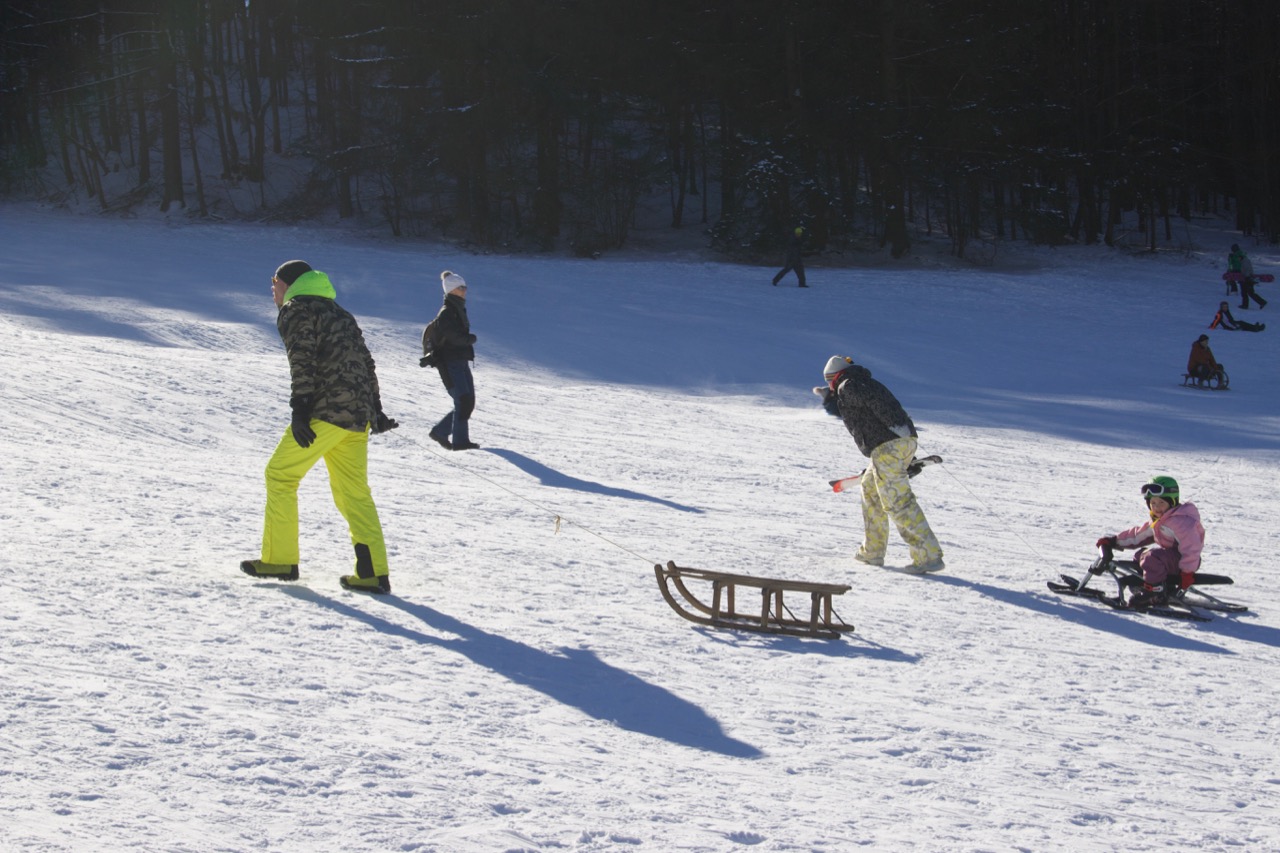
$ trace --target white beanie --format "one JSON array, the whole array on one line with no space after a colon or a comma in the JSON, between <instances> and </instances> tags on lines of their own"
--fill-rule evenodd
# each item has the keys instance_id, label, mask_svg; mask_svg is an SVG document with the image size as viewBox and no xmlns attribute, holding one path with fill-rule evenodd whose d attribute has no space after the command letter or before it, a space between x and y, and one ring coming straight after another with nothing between
<instances>
[{"instance_id":1,"label":"white beanie","mask_svg":"<svg viewBox=\"0 0 1280 853\"><path fill-rule=\"evenodd\" d=\"M467 287L467 283L463 277L451 271L446 270L441 273L441 277L443 292L447 294L460 287Z\"/></svg>"},{"instance_id":2,"label":"white beanie","mask_svg":"<svg viewBox=\"0 0 1280 853\"><path fill-rule=\"evenodd\" d=\"M824 368L823 374L826 379L830 379L841 372L852 366L852 359L845 356L834 355L829 359Z\"/></svg>"}]
</instances>

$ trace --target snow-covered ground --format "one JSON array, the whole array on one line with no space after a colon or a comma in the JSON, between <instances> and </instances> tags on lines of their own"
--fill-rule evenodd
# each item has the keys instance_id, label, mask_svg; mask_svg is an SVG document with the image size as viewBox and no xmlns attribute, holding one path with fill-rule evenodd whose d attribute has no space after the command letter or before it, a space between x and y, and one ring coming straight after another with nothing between
<instances>
[{"instance_id":1,"label":"snow-covered ground","mask_svg":"<svg viewBox=\"0 0 1280 853\"><path fill-rule=\"evenodd\" d=\"M1233 381L1225 394L1178 387L1187 352L1220 301L1227 232L1198 231L1196 250L1141 257L1101 248L1008 251L987 270L914 258L847 269L812 262L809 291L767 284L775 269L711 262L690 253L580 260L486 256L346 236L331 229L185 225L61 216L26 207L0 207L0 424L4 437L0 537L0 847L5 850L314 851L1276 850L1280 848L1280 529L1280 330L1209 334ZM321 466L302 484L302 581L251 581L236 565L258 555L265 461L287 422L287 365L276 334L268 280L278 263L298 256L329 273L377 358L385 408L403 426L371 442L371 478L392 558L393 597L364 597L338 588L353 555ZM946 552L947 572L922 578L853 563L861 528L857 495L833 495L826 481L863 468L851 438L809 391L832 353L853 355L897 394L922 430L921 451L946 457L913 483ZM1208 527L1205 569L1236 578L1229 594L1255 611L1194 625L1129 615L1050 594L1044 581L1087 567L1094 540L1144 518L1138 486L1159 472L1176 476ZM855 585L835 604L858 631L837 642L704 630L676 616L659 596L652 565L667 560L707 569ZM447 454L426 437L448 402L434 374L417 367L420 327L438 308L440 269L464 274L478 343L475 453ZM1248 243L1259 271L1276 271L1280 253ZM906 547L893 535L888 561L905 565ZM1237 316L1268 320L1279 304Z\"/></svg>"}]
</instances>

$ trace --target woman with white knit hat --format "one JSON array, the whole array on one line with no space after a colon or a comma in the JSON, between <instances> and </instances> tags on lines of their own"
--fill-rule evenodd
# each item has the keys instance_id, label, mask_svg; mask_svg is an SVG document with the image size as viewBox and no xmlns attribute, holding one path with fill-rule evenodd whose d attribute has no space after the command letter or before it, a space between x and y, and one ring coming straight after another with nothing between
<instances>
[{"instance_id":1,"label":"woman with white knit hat","mask_svg":"<svg viewBox=\"0 0 1280 853\"><path fill-rule=\"evenodd\" d=\"M429 436L446 449L455 450L477 449L479 445L472 442L469 435L469 419L475 407L475 390L470 364L474 359L474 345L477 339L471 332L466 307L467 283L463 277L447 269L440 274L445 300L435 320L431 343L435 358L435 364L445 387L453 401L453 407L430 431Z\"/></svg>"}]
</instances>

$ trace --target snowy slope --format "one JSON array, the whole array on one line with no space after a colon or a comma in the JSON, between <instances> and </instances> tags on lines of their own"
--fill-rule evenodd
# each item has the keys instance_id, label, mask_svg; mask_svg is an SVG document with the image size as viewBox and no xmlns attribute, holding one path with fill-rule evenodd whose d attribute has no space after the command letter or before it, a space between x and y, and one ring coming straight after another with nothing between
<instances>
[{"instance_id":1,"label":"snowy slope","mask_svg":"<svg viewBox=\"0 0 1280 853\"><path fill-rule=\"evenodd\" d=\"M388 244L327 230L106 221L0 207L0 425L5 435L0 536L0 850L328 851L1259 850L1280 850L1279 578L1277 572L1280 453L1280 333L1209 333L1233 390L1214 394L1177 386L1190 344L1213 316L1229 234L1202 233L1198 252L1150 259L1099 249L1022 250L1017 262L985 270L926 261L848 269L812 264L810 291L767 286L774 269L708 262L686 254L580 260L473 256L451 248ZM302 484L302 581L253 582L236 565L258 555L265 461L287 421L287 366L274 328L269 275L292 256L329 272L377 357L385 407L402 428L371 443L371 478L390 548L394 597L366 598L337 587L352 558L321 467ZM900 397L922 430L921 450L947 458L913 482L947 555L947 573L922 579L853 563L861 526L857 495L833 495L825 482L863 467L850 437L808 391L835 352L863 362ZM1134 617L1051 595L1044 581L1086 567L1094 540L1144 517L1137 487L1156 472L1175 475L1206 518L1206 569L1232 575L1253 613L1197 625ZM856 585L836 606L858 631L838 643L702 630L676 616L659 597L651 566L667 560L702 568ZM475 453L445 454L425 436L448 402L434 375L417 367L418 333L440 302L437 272L447 267L466 276L478 345ZM1280 265L1265 247L1251 251L1260 272ZM893 537L888 561L903 566L907 549Z\"/></svg>"}]
</instances>

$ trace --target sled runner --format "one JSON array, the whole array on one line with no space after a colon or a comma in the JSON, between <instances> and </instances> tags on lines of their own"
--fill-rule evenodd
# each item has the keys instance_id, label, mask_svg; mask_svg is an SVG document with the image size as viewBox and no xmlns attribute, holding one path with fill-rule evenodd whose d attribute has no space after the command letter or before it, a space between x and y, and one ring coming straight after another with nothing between
<instances>
[{"instance_id":1,"label":"sled runner","mask_svg":"<svg viewBox=\"0 0 1280 853\"><path fill-rule=\"evenodd\" d=\"M1223 280L1230 282L1238 282L1245 280L1245 275L1240 272L1225 272L1222 276ZM1269 283L1274 281L1274 275L1269 273L1264 273L1253 276L1256 282Z\"/></svg>"},{"instance_id":2,"label":"sled runner","mask_svg":"<svg viewBox=\"0 0 1280 853\"><path fill-rule=\"evenodd\" d=\"M1224 370L1206 379L1189 373L1183 373L1182 386L1206 390L1229 390L1229 378Z\"/></svg>"},{"instance_id":3,"label":"sled runner","mask_svg":"<svg viewBox=\"0 0 1280 853\"><path fill-rule=\"evenodd\" d=\"M655 563L654 569L663 598L683 618L706 626L794 636L838 639L841 633L854 631L854 626L843 621L833 609L832 598L849 590L851 586L763 578L681 567L670 561L664 566ZM797 618L782 600L785 592L809 595L808 619ZM753 614L736 610L739 587L759 591L760 609ZM710 583L711 604L707 603L689 590L687 581Z\"/></svg>"},{"instance_id":4,"label":"sled runner","mask_svg":"<svg viewBox=\"0 0 1280 853\"><path fill-rule=\"evenodd\" d=\"M1099 548L1100 556L1091 564L1083 581L1067 575L1060 575L1061 582L1048 581L1048 588L1057 594L1091 599L1116 609L1187 621L1211 621L1212 617L1206 611L1241 613L1249 611L1246 605L1224 601L1205 591L1201 587L1234 584L1230 577L1202 572L1188 573L1166 584L1165 600L1142 609L1131 607L1132 596L1126 600L1125 590L1143 589L1142 573L1135 560L1116 560L1109 549ZM1111 576L1116 584L1116 595L1109 597L1104 589L1088 586L1092 580L1105 574Z\"/></svg>"}]
</instances>

